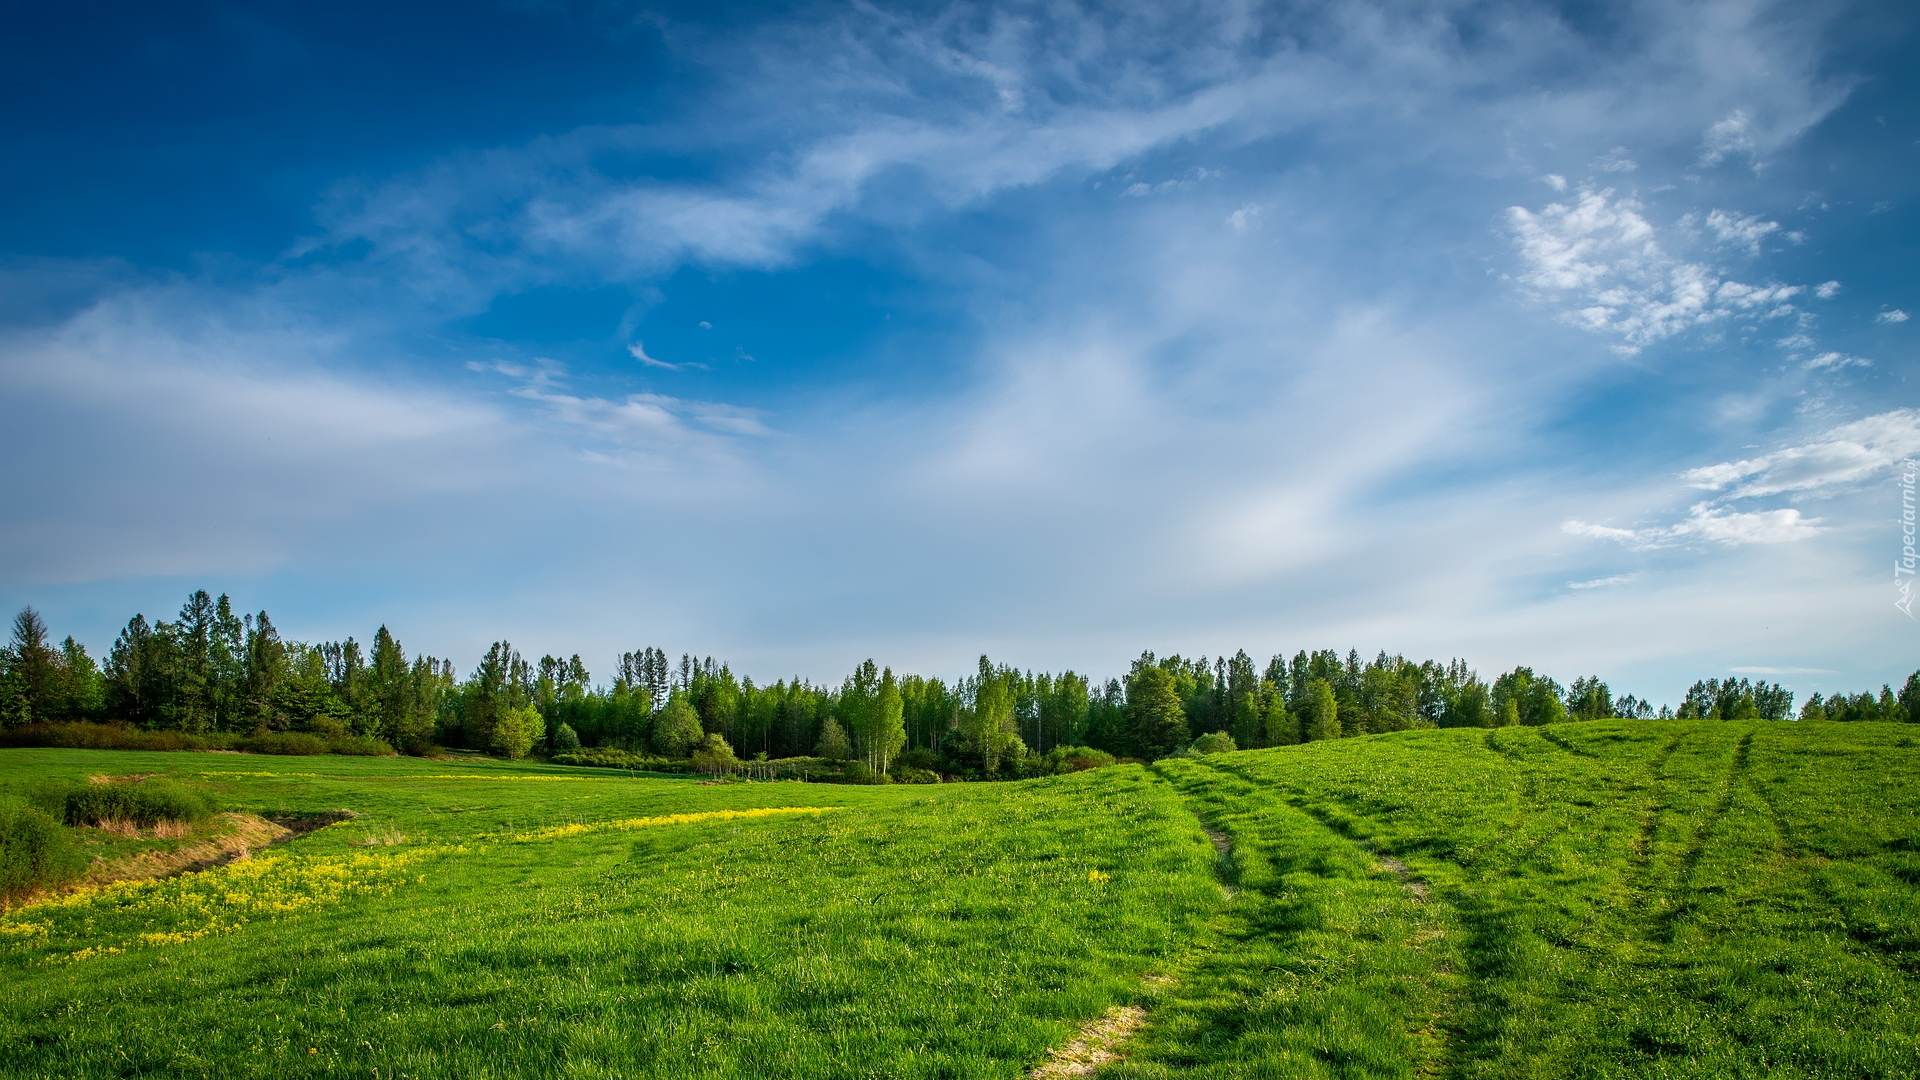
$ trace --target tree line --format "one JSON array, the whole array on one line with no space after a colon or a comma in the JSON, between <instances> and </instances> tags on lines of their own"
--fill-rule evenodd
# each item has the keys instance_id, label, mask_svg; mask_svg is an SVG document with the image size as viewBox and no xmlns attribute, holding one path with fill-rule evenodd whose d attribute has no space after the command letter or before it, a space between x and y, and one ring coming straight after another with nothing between
<instances>
[{"instance_id":1,"label":"tree line","mask_svg":"<svg viewBox=\"0 0 1920 1080\"><path fill-rule=\"evenodd\" d=\"M1031 672L981 657L974 672L953 681L895 672L868 659L836 686L794 677L760 685L725 663L648 648L621 654L609 681L596 682L579 656L527 659L507 641L495 642L463 680L447 659L409 655L384 625L366 648L353 639L309 644L282 638L266 612L236 615L228 597L194 591L172 621L132 617L101 664L70 636L56 646L42 618L30 607L15 616L10 643L0 651L0 727L89 719L191 733L299 732L375 739L414 753L442 744L514 757L598 746L683 760L703 751L766 760L815 756L853 763L876 777L904 768L981 778L1028 775L1080 747L1117 757L1152 759L1186 751L1203 737L1210 747L1255 748L1416 728L1542 725L1569 719L1631 718L1889 720L1920 722L1920 671L1895 692L1813 695L1795 714L1793 694L1780 685L1737 677L1697 681L1676 708L1660 707L1587 676L1565 685L1524 665L1486 680L1465 663L1303 650L1258 664L1243 650L1227 658L1140 655L1125 676L1095 682L1075 672Z\"/></svg>"}]
</instances>

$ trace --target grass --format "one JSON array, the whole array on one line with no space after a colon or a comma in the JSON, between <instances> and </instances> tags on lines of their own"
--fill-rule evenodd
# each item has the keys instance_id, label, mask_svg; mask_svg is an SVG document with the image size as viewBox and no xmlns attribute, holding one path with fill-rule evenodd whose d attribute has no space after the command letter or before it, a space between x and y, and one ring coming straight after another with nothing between
<instances>
[{"instance_id":1,"label":"grass","mask_svg":"<svg viewBox=\"0 0 1920 1080\"><path fill-rule=\"evenodd\" d=\"M1220 946L1201 954L1129 1063L1110 1076L1797 1077L1909 1077L1920 1073L1920 859L1920 755L1902 726L1603 722L1487 731L1429 731L1163 764L1160 770L1208 820L1231 833L1240 894L1220 918Z\"/></svg>"},{"instance_id":2,"label":"grass","mask_svg":"<svg viewBox=\"0 0 1920 1080\"><path fill-rule=\"evenodd\" d=\"M1136 767L1023 784L894 789L802 784L711 785L540 767L379 759L309 759L283 763L208 757L181 771L217 789L225 805L285 814L351 807L360 815L245 863L198 875L86 892L0 918L0 975L13 991L0 1005L0 1073L23 1076L176 1076L1016 1076L1087 1018L1133 998L1144 975L1182 953L1220 902L1206 842L1170 787ZM0 775L149 771L157 755L11 750L0 756Z\"/></svg>"},{"instance_id":3,"label":"grass","mask_svg":"<svg viewBox=\"0 0 1920 1080\"><path fill-rule=\"evenodd\" d=\"M350 808L358 815L238 864L197 875L86 890L0 916L0 1073L8 1076L751 1077L1018 1077L1116 1016L1128 1021L1102 1077L1904 1077L1920 1074L1920 752L1910 726L1604 722L1526 729L1416 732L1107 769L1016 784L868 787L790 783L720 784L529 764L0 749L0 797L48 778L171 772L233 809L290 817Z\"/></svg>"}]
</instances>

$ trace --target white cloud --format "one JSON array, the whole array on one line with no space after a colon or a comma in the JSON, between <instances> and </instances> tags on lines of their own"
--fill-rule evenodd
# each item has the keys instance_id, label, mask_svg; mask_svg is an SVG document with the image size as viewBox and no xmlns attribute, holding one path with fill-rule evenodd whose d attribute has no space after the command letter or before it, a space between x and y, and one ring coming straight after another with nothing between
<instances>
[{"instance_id":1,"label":"white cloud","mask_svg":"<svg viewBox=\"0 0 1920 1080\"><path fill-rule=\"evenodd\" d=\"M1633 542L1640 538L1641 532L1637 530L1602 525L1575 519L1570 519L1562 522L1561 529L1565 534L1587 538Z\"/></svg>"},{"instance_id":2,"label":"white cloud","mask_svg":"<svg viewBox=\"0 0 1920 1080\"><path fill-rule=\"evenodd\" d=\"M1820 299L1831 299L1838 295L1842 288L1841 282L1834 280L1829 280L1816 287L1814 293Z\"/></svg>"},{"instance_id":3,"label":"white cloud","mask_svg":"<svg viewBox=\"0 0 1920 1080\"><path fill-rule=\"evenodd\" d=\"M1610 587L1632 582L1637 579L1638 574L1626 574L1609 576L1581 581L1571 581L1567 583L1567 588L1575 590L1585 590Z\"/></svg>"},{"instance_id":4,"label":"white cloud","mask_svg":"<svg viewBox=\"0 0 1920 1080\"><path fill-rule=\"evenodd\" d=\"M1809 370L1839 370L1849 367L1862 367L1871 366L1871 360L1834 351L1826 351L1803 363L1803 367Z\"/></svg>"},{"instance_id":5,"label":"white cloud","mask_svg":"<svg viewBox=\"0 0 1920 1080\"><path fill-rule=\"evenodd\" d=\"M1709 213L1705 223L1721 244L1739 248L1754 256L1760 255L1762 240L1781 229L1777 222L1763 220L1756 216L1749 216L1726 212L1716 208Z\"/></svg>"},{"instance_id":6,"label":"white cloud","mask_svg":"<svg viewBox=\"0 0 1920 1080\"><path fill-rule=\"evenodd\" d=\"M1806 539L1823 531L1821 519L1804 517L1798 509L1791 508L1746 512L1702 503L1691 507L1688 518L1670 529L1670 534L1677 538L1695 538L1724 544L1783 543Z\"/></svg>"},{"instance_id":7,"label":"white cloud","mask_svg":"<svg viewBox=\"0 0 1920 1080\"><path fill-rule=\"evenodd\" d=\"M1790 493L1813 492L1858 484L1880 473L1902 460L1920 454L1920 410L1900 409L1872 416L1833 428L1812 441L1755 458L1696 468L1682 474L1682 479L1696 487L1711 490L1730 489L1729 498L1748 498Z\"/></svg>"},{"instance_id":8,"label":"white cloud","mask_svg":"<svg viewBox=\"0 0 1920 1080\"><path fill-rule=\"evenodd\" d=\"M1737 109L1709 127L1704 135L1700 159L1702 164L1713 165L1735 154L1751 155L1755 148L1752 118L1745 109Z\"/></svg>"},{"instance_id":9,"label":"white cloud","mask_svg":"<svg viewBox=\"0 0 1920 1080\"><path fill-rule=\"evenodd\" d=\"M628 346L627 352L636 360L645 366L658 368L670 371L679 371L690 365L664 361L649 355L646 351L642 342L636 341Z\"/></svg>"},{"instance_id":10,"label":"white cloud","mask_svg":"<svg viewBox=\"0 0 1920 1080\"><path fill-rule=\"evenodd\" d=\"M1256 203L1246 203L1236 209L1228 216L1226 223L1234 232L1246 232L1258 228L1261 209Z\"/></svg>"},{"instance_id":11,"label":"white cloud","mask_svg":"<svg viewBox=\"0 0 1920 1080\"><path fill-rule=\"evenodd\" d=\"M1774 318L1795 312L1792 301L1803 289L1782 284L1750 285L1725 277L1711 266L1675 258L1662 248L1655 227L1642 215L1640 205L1632 198L1616 198L1612 189L1583 189L1572 203L1552 203L1536 213L1520 207L1509 207L1508 222L1526 269L1519 279L1542 295L1564 297L1569 306L1562 318L1581 328L1619 338L1629 352L1694 328L1735 318ZM1768 231L1746 220L1720 214L1717 227L1734 236Z\"/></svg>"},{"instance_id":12,"label":"white cloud","mask_svg":"<svg viewBox=\"0 0 1920 1080\"><path fill-rule=\"evenodd\" d=\"M183 287L130 292L105 300L52 329L0 334L0 440L35 463L6 477L17 505L0 518L0 562L8 582L81 582L156 576L262 573L349 541L408 527L437 500L503 482L523 468L517 430L503 410L455 391L360 370L337 329L308 324L258 298L223 311L203 294Z\"/></svg>"},{"instance_id":13,"label":"white cloud","mask_svg":"<svg viewBox=\"0 0 1920 1080\"><path fill-rule=\"evenodd\" d=\"M1572 519L1562 523L1563 532L1575 536L1617 542L1639 549L1663 548L1696 541L1728 545L1791 543L1826 532L1822 519L1807 517L1792 507L1747 511L1730 507L1731 501L1789 495L1828 495L1850 489L1881 474L1899 462L1920 454L1920 410L1902 409L1871 416L1830 429L1814 440L1758 457L1694 468L1681 474L1681 480L1694 487L1722 493L1717 499L1692 505L1685 519L1672 525L1625 528Z\"/></svg>"},{"instance_id":14,"label":"white cloud","mask_svg":"<svg viewBox=\"0 0 1920 1080\"><path fill-rule=\"evenodd\" d=\"M1895 324L1907 322L1909 318L1907 313L1900 309L1892 309L1878 314L1875 319L1876 323L1883 324Z\"/></svg>"},{"instance_id":15,"label":"white cloud","mask_svg":"<svg viewBox=\"0 0 1920 1080\"><path fill-rule=\"evenodd\" d=\"M652 393L637 393L616 397L603 397L567 392L565 368L553 361L544 359L533 369L510 363L496 363L485 367L520 382L509 392L515 397L541 405L552 419L597 437L606 447L595 452L608 461L607 449L640 455L626 459L629 463L663 464L681 455L697 455L712 460L730 460L734 455L733 437L768 437L775 433L763 423L760 412L721 403L688 400ZM640 352L637 342L629 351Z\"/></svg>"},{"instance_id":16,"label":"white cloud","mask_svg":"<svg viewBox=\"0 0 1920 1080\"><path fill-rule=\"evenodd\" d=\"M1674 525L1629 529L1605 526L1574 519L1562 523L1562 531L1570 535L1618 542L1637 549L1658 549L1692 541L1704 541L1728 546L1786 543L1807 539L1824 531L1821 519L1804 517L1799 510L1791 508L1759 511L1740 511L1703 502L1692 506L1686 519Z\"/></svg>"},{"instance_id":17,"label":"white cloud","mask_svg":"<svg viewBox=\"0 0 1920 1080\"><path fill-rule=\"evenodd\" d=\"M1594 167L1599 171L1615 173L1626 173L1636 171L1639 167L1638 163L1631 158L1626 147L1616 147L1594 162Z\"/></svg>"}]
</instances>

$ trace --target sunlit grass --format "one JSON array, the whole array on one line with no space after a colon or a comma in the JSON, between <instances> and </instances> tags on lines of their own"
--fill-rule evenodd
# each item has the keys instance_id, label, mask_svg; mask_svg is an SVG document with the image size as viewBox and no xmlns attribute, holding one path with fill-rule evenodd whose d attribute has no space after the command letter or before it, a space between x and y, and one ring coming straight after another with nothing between
<instances>
[{"instance_id":1,"label":"sunlit grass","mask_svg":"<svg viewBox=\"0 0 1920 1080\"><path fill-rule=\"evenodd\" d=\"M1913 729L1888 726L1602 722L1535 729L1424 731L1110 769L1023 783L881 788L785 783L715 785L519 764L304 758L297 774L195 755L192 768L232 808L293 814L352 809L357 815L248 862L186 878L96 890L0 918L0 1074L34 1077L359 1075L437 1077L1018 1077L1073 1040L1080 1025L1121 1014L1142 1022L1103 1077L1901 1077L1920 1075L1920 755ZM0 787L50 775L151 772L184 755L0 750ZM1230 855L1218 857L1201 826L1231 837Z\"/></svg>"},{"instance_id":2,"label":"sunlit grass","mask_svg":"<svg viewBox=\"0 0 1920 1080\"><path fill-rule=\"evenodd\" d=\"M309 881L313 902L191 940L141 947L134 935L188 932L167 920L94 925L99 953L69 964L78 925L23 913L50 926L45 937L0 942L0 977L19 990L0 1006L0 1072L20 1076L173 1075L1003 1077L1021 1074L1084 1021L1137 998L1144 976L1170 965L1193 944L1221 897L1212 877L1212 852L1173 790L1137 767L1026 784L884 789L780 783L737 785L584 776L576 783L478 785L423 774L404 784L409 762L361 759L370 780L330 763L314 778L220 776L229 805L314 811L348 806L360 815L274 851L289 868L463 846L407 862L383 887L340 891ZM420 842L370 850L356 845L397 831Z\"/></svg>"}]
</instances>

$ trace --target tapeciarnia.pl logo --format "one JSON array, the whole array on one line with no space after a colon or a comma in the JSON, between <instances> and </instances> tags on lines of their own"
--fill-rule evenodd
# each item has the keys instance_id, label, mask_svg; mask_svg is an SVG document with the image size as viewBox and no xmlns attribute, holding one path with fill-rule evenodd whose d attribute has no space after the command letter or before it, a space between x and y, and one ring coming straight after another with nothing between
<instances>
[{"instance_id":1,"label":"tapeciarnia.pl logo","mask_svg":"<svg viewBox=\"0 0 1920 1080\"><path fill-rule=\"evenodd\" d=\"M1916 572L1916 509L1915 498L1916 464L1913 459L1902 461L1901 480L1902 512L1900 520L1902 535L1902 555L1894 564L1896 593L1895 606L1910 618L1919 621L1913 613L1912 579Z\"/></svg>"}]
</instances>

